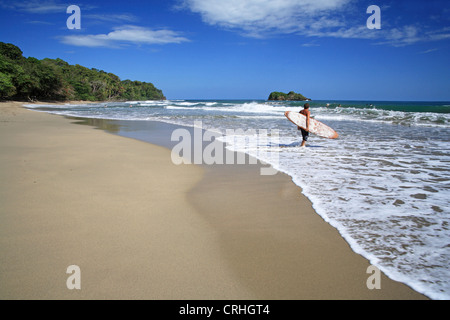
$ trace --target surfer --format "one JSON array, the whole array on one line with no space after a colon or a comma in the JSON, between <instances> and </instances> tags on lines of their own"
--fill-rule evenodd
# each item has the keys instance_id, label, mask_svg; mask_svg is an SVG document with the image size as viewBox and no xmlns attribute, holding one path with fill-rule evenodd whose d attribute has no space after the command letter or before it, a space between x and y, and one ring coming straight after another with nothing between
<instances>
[{"instance_id":1,"label":"surfer","mask_svg":"<svg viewBox=\"0 0 450 320\"><path fill-rule=\"evenodd\" d=\"M305 103L304 107L305 108L298 113L302 114L306 116L306 129L308 130L305 130L300 127L298 127L298 130L301 130L301 132L303 140L301 146L301 147L305 147L306 145L306 143L309 137L309 130L310 114L309 107L310 107L309 103Z\"/></svg>"}]
</instances>

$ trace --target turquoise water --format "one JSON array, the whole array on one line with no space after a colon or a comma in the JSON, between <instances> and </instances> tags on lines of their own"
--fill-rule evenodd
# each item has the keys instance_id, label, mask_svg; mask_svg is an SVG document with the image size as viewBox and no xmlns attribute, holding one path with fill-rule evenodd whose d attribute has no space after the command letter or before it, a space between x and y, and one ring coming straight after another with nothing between
<instances>
[{"instance_id":1,"label":"turquoise water","mask_svg":"<svg viewBox=\"0 0 450 320\"><path fill-rule=\"evenodd\" d=\"M159 121L191 127L200 123L203 129L221 133L220 139L226 142L229 149L245 152L273 165L276 169L290 175L293 181L311 201L317 213L337 229L355 251L368 259L394 280L401 281L433 299L450 299L450 102L323 101L310 101L312 116L336 130L340 135L338 139L332 140L311 136L308 148L300 148L300 136L296 127L285 118L284 111L301 111L304 102L277 102L258 100L210 100L206 101L180 100L171 100L83 105L40 106L39 110L63 115L92 118L144 121Z\"/></svg>"}]
</instances>

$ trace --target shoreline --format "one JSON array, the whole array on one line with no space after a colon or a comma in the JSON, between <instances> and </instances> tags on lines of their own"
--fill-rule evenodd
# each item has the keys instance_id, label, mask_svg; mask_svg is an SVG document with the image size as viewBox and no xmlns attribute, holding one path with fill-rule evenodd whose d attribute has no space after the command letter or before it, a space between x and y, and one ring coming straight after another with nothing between
<instances>
[{"instance_id":1,"label":"shoreline","mask_svg":"<svg viewBox=\"0 0 450 320\"><path fill-rule=\"evenodd\" d=\"M167 215L148 218L140 208L148 202L143 194L137 198L128 191L126 195L138 201L129 211L123 203L109 204L116 201L106 194L100 199L85 200L99 206L95 216L97 225L89 225L78 216L78 211L68 210L70 217L57 217L59 223L66 224L68 219L93 232L107 232L98 222L108 220L108 225L120 234L117 222L126 223L125 213L139 211L141 215L133 214L140 238L127 231L119 236L125 244L118 242L113 245L129 248L136 244L134 263L124 268L134 274L133 282L139 289L132 294L125 280L119 284L109 283L101 274L105 267L92 261L93 251L88 254L79 248L79 257L85 261L85 265L97 271L88 281L104 284L93 291L81 290L77 298L99 299L111 297L148 299L427 299L405 285L391 280L382 274L380 290L369 290L366 286L368 261L355 253L335 229L327 223L313 210L309 201L287 175L280 173L269 177L259 176L259 165L210 166L175 166L170 163L170 151L151 144L115 136L83 126L72 126L73 120L44 113L27 110L15 104L8 103L8 111L0 104L2 133L19 125L21 130L28 129L37 135L32 146L20 136L16 142L25 145L6 143L9 153L8 159L2 159L3 175L9 176L11 184L19 184L12 171L18 164L13 161L24 156L24 148L34 148L38 154L44 148L39 142L44 123L69 133L57 138L70 144L80 144L78 153L72 153L73 159L61 153L62 144L52 150L58 157L51 168L41 167L49 177L64 171L59 162L77 162L87 154L95 159L101 151L109 153L108 162L130 148L144 152L126 156L131 165L125 167L137 174L130 179L127 174L118 172L124 164L116 161L101 178L108 181L120 173L122 179L118 186L100 182L91 191L98 192L106 185L120 197L127 187L136 188L138 174L151 168L152 174L161 174L162 180L173 179L159 195L179 203L172 208L164 207L168 203L158 203ZM22 259L9 245L14 238L20 253L27 252L27 243L13 235L5 223L0 236L2 249L7 248L10 255ZM93 182L85 175L63 175L59 182L62 187L77 182L80 187ZM158 293L141 287L143 282L162 278L180 286L177 290L170 290L159 280ZM115 247L103 243L95 253L120 265L124 263L111 258ZM149 275L138 270L148 262L149 252L163 259L154 265ZM13 286L6 274L11 275L21 271L13 271L13 264L1 263L2 282ZM181 248L187 250L183 255L186 259L177 260L181 265L169 267L170 253ZM152 166L138 157L151 149L159 154L156 166ZM139 178L139 187L157 190L159 179L155 186L154 178L146 174L147 179ZM15 297L8 296L2 289L0 297L14 299L29 295L18 287L21 278L16 276ZM95 235L84 232L82 241L86 248L95 243ZM54 237L68 242L80 232L72 230L72 236L55 232ZM57 298L73 299L73 293L64 288L59 288ZM181 234L192 242L184 243L170 237L166 232ZM19 198L6 198L11 210L20 208ZM36 205L50 208L64 205L39 200L35 199ZM178 188L180 174L188 176L182 189L172 194L174 186ZM111 208L120 218L108 216L101 212L104 206ZM150 236L143 226L161 235L165 235L164 240ZM35 297L53 299L33 286ZM97 174L89 161L81 169ZM11 226L17 226L12 210L9 215ZM42 243L39 249L43 251L48 243L35 234ZM106 270L120 279L125 273ZM40 284L54 286L50 277ZM162 229L151 227L156 218ZM35 197L34 190L29 190L29 197ZM59 278L65 281L66 276L63 271ZM102 171L101 161L95 169ZM96 149L104 143L108 144L100 150ZM46 159L43 154L41 160L43 166ZM178 214L187 208L188 214ZM172 177L171 171L177 171L177 175ZM10 192L2 188L2 195ZM165 219L174 222L168 226ZM157 242L148 244L149 238ZM34 214L32 208L28 208L30 214ZM108 231L111 238L115 232ZM88 153L83 147L93 150ZM175 213L177 217L167 217Z\"/></svg>"},{"instance_id":2,"label":"shoreline","mask_svg":"<svg viewBox=\"0 0 450 320\"><path fill-rule=\"evenodd\" d=\"M260 176L260 168L269 168L258 160L258 165L198 165L205 169L205 175L201 183L189 192L192 202L213 226L222 226L228 224L229 212L238 212L233 221L241 219L243 215L250 217L248 221L236 223L239 227L251 232L263 225L266 229L271 228L275 225L280 225L284 231L289 230L290 234L280 234L276 236L290 237L288 241L295 239L296 243L310 244L312 248L316 244L315 236L306 230L297 216L299 207L306 211L304 216L313 219L312 225L321 226L321 231L330 239L350 249L350 254L357 257L353 263L359 266L352 269L357 273L370 266L369 260L355 251L335 227L325 220L313 209L311 201L302 193L302 189L292 181L292 177L280 171L274 176ZM124 127L123 132L113 132L116 134L162 146L171 149L178 143L168 141L171 132L181 127L175 125L161 122L154 122L150 125L140 122L125 120L104 120L106 121L90 125L105 127L111 126ZM233 254L240 249L229 245L238 237L246 236L241 229L237 231L229 228L220 228L220 233L225 234L223 243ZM310 288L307 295L301 295L294 287L286 298L311 299L316 293L318 297L325 297L333 299L339 299L325 292L313 293L314 282L304 281ZM365 295L359 291L354 297L351 292L339 293L349 299L388 299L388 296L382 297L373 293ZM282 212L289 215L289 222L279 223L273 213L279 211L280 206L284 210L292 209L294 213ZM247 252L238 259L242 262L240 268L244 267L252 255L251 251ZM275 259L267 259L271 261L288 261L287 266L292 259L286 259L277 251L273 251ZM267 239L261 234L258 242L262 252L267 243ZM392 279L381 272L383 278L409 288L406 284ZM224 159L233 158L224 154L229 153L234 154L223 146ZM183 126L182 129L190 131L191 137L195 136L193 128ZM261 299L270 299L270 290L262 294ZM262 223L253 219L264 213L264 219ZM361 275L360 279L355 281L364 282L370 275ZM292 248L284 252L292 255L296 253L296 249ZM298 235L300 230L307 231L307 236L302 237ZM297 283L295 279L289 279L281 283ZM339 250L347 257L348 253L338 246ZM248 270L249 276L254 277L253 270ZM367 266L361 266L361 260L367 262ZM152 136L155 131L164 135ZM247 164L252 156L246 155ZM259 278L256 282L264 282L264 278ZM344 281L352 282L356 280L348 278ZM213 201L204 201L205 198L213 198ZM327 256L331 256L335 253L333 249ZM272 274L278 271L273 267ZM262 201L262 205L254 206ZM419 292L423 298L429 299ZM85 120L91 123L91 118ZM340 260L339 254L335 260ZM343 282L341 288L346 288ZM336 263L333 259L330 264ZM389 289L396 290L395 286ZM297 226L292 229L292 224ZM233 257L229 260L236 261Z\"/></svg>"}]
</instances>

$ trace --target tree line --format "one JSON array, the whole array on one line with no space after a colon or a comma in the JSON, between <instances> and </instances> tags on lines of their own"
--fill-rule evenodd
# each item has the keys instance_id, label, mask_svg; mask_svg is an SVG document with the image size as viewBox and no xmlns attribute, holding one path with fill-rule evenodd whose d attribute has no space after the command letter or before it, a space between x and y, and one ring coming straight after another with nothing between
<instances>
[{"instance_id":1,"label":"tree line","mask_svg":"<svg viewBox=\"0 0 450 320\"><path fill-rule=\"evenodd\" d=\"M117 75L93 68L89 69L80 65L72 65L61 59L45 59L41 60L31 57L25 58L21 49L12 44L0 42L0 100L54 100L61 101L80 100L87 101L160 100L166 99L162 92L151 83L127 80L122 81Z\"/></svg>"}]
</instances>

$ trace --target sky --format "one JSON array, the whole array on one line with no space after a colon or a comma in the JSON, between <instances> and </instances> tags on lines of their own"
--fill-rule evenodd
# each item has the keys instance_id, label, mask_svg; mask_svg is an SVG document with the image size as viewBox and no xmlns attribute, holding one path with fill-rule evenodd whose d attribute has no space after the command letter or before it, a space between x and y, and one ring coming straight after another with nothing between
<instances>
[{"instance_id":1,"label":"sky","mask_svg":"<svg viewBox=\"0 0 450 320\"><path fill-rule=\"evenodd\" d=\"M314 100L371 100L450 101L450 2L446 0L372 0L368 1L350 0L202 0L98 1L30 0L20 1L0 0L0 41L17 45L27 57L62 59L71 64L77 64L114 73L122 79L150 82L163 91L168 99L267 99L271 91L298 92ZM80 8L79 20L74 10L66 11L71 4ZM368 10L371 5L377 6L379 11ZM77 21L81 29L71 28Z\"/></svg>"}]
</instances>

